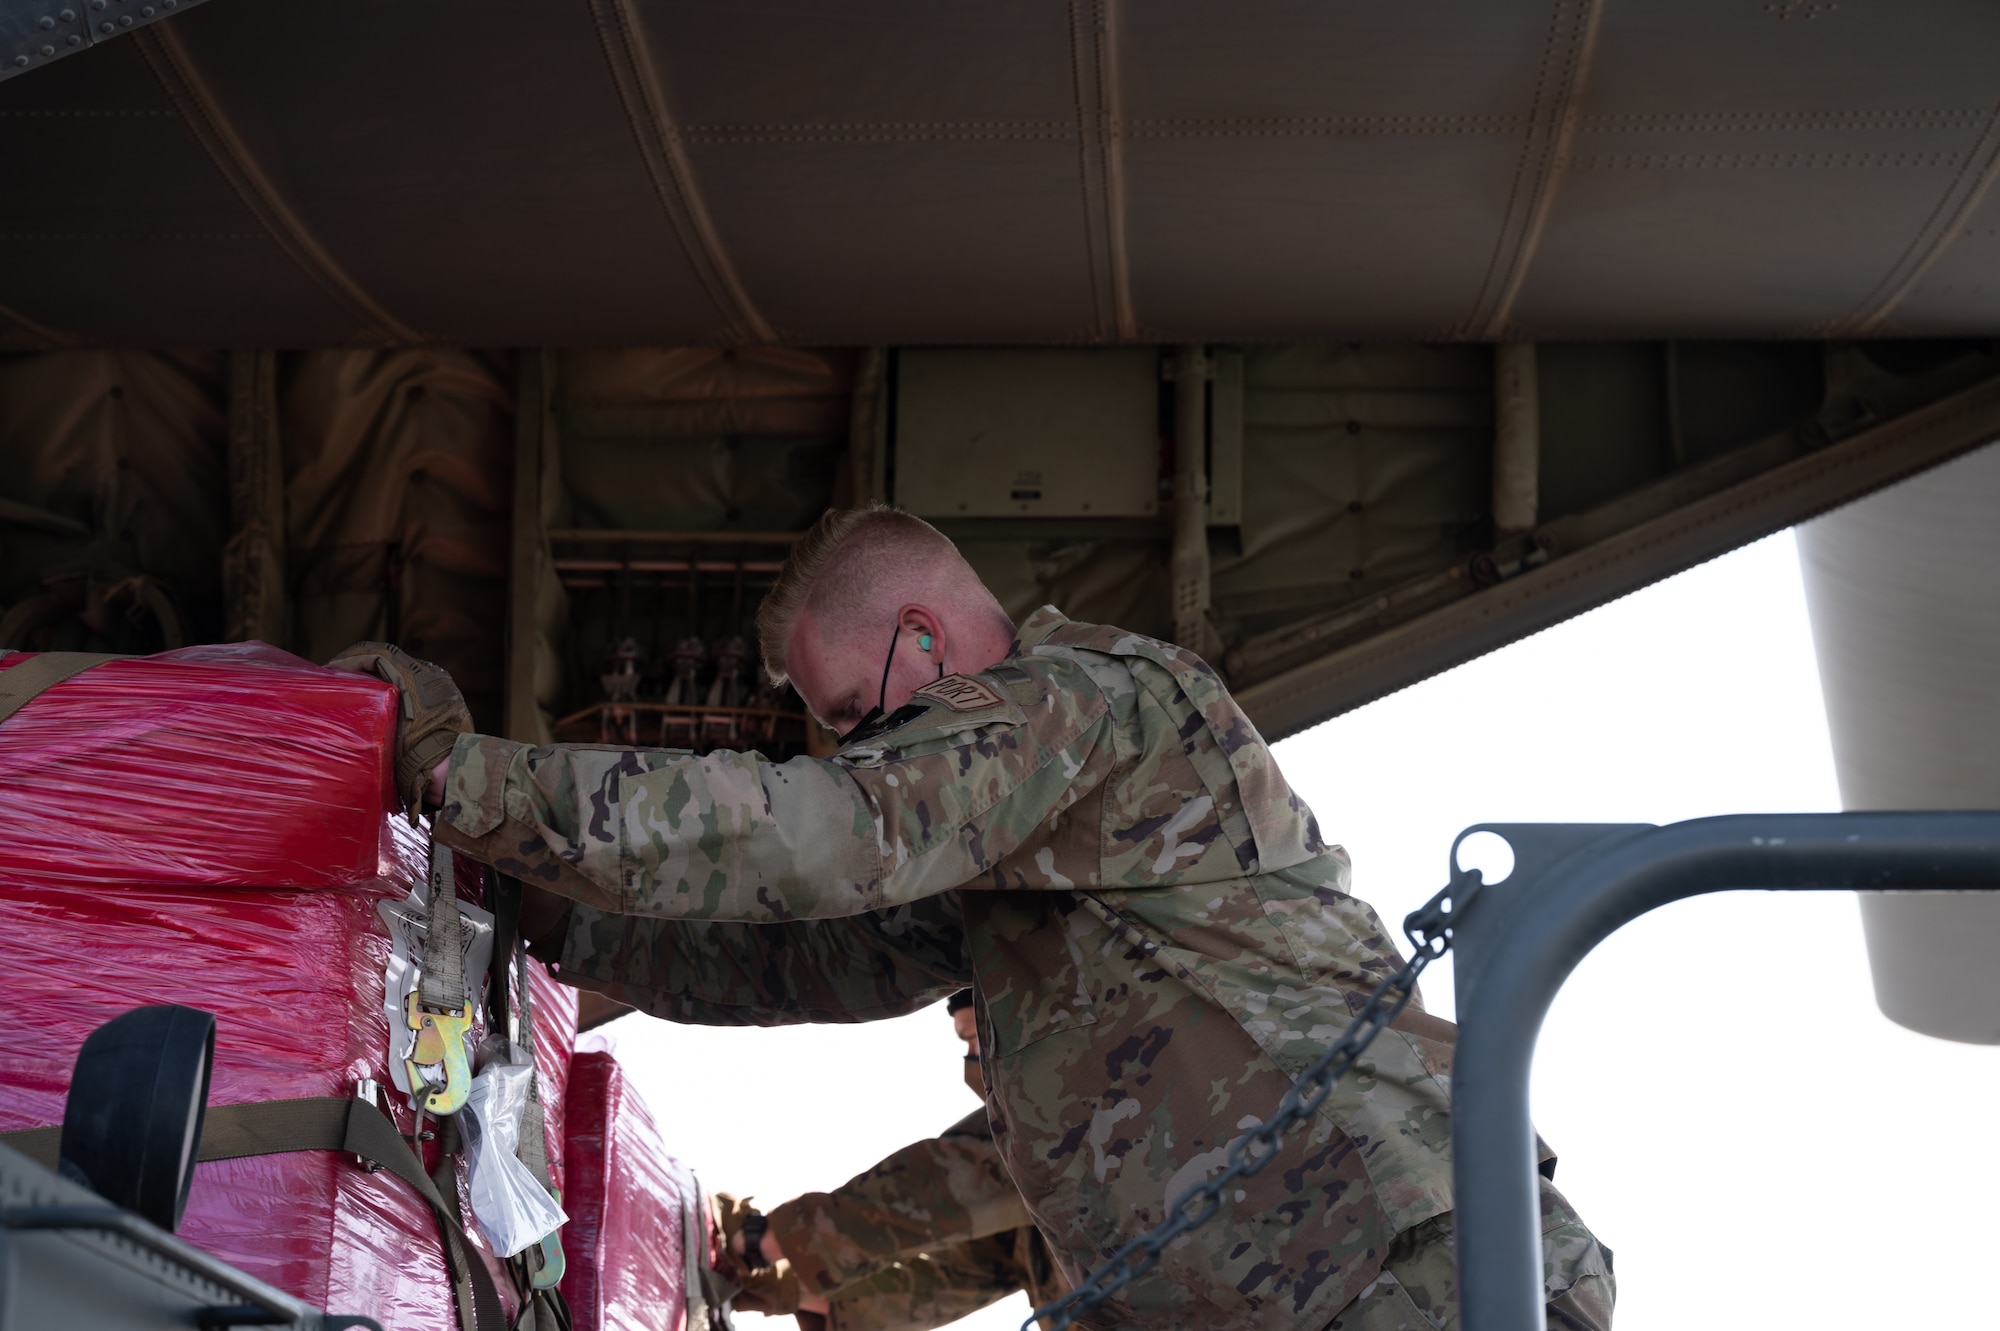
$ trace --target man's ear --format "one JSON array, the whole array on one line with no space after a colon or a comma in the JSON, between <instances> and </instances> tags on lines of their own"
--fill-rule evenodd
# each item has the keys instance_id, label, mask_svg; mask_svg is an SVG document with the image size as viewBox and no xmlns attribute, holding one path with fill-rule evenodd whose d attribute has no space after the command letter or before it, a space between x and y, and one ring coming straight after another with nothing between
<instances>
[{"instance_id":1,"label":"man's ear","mask_svg":"<svg viewBox=\"0 0 2000 1331\"><path fill-rule=\"evenodd\" d=\"M913 636L919 651L930 662L943 662L947 644L947 637L940 617L929 608L921 605L910 604L902 607L899 613L898 624L902 631Z\"/></svg>"}]
</instances>

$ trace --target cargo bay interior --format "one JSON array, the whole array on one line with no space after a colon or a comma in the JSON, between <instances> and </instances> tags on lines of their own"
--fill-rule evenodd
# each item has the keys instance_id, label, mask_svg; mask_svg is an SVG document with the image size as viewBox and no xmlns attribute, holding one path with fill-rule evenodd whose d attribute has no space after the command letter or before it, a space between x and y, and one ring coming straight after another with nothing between
<instances>
[{"instance_id":1,"label":"cargo bay interior","mask_svg":"<svg viewBox=\"0 0 2000 1331\"><path fill-rule=\"evenodd\" d=\"M1479 607L1496 589L1801 462L1828 463L1812 432L1846 407L1839 392L1940 398L1993 372L1991 352L1963 342L1824 349L1807 343L1557 343L1533 349L1535 435L1501 431L1493 348L1343 343L1183 349L665 348L549 352L440 349L164 352L80 348L15 354L0 370L0 445L8 459L0 639L17 648L140 650L255 636L320 661L361 637L391 638L451 669L483 724L526 737L802 749L810 738L797 702L766 687L756 665L752 616L790 541L828 505L875 499L910 507L955 537L1016 617L1039 605L1202 644L1270 732L1283 735L1679 565L1674 556L1635 560L1561 606ZM1507 621L1366 660L1357 649L1457 608ZM1201 461L1198 541L1177 527L1176 454L1192 447ZM1700 550L1762 534L1792 515L1786 507L1748 514ZM1194 608L1176 613L1175 573L1195 547ZM1174 377L1193 366L1195 394L1184 397ZM1509 451L1529 449L1525 485Z\"/></svg>"},{"instance_id":2,"label":"cargo bay interior","mask_svg":"<svg viewBox=\"0 0 2000 1331\"><path fill-rule=\"evenodd\" d=\"M387 633L450 667L483 724L515 735L805 747L811 728L756 677L747 619L786 542L826 504L882 498L931 517L958 539L1016 614L1040 603L1200 645L1273 739L1991 438L1990 296L1978 280L1995 149L1986 73L1948 23L1804 5L1685 15L1591 4L1494 6L1444 32L1412 12L1370 18L1277 4L1234 15L1086 0L1003 17L891 6L850 21L809 7L594 0L577 6L117 4L89 23L12 8L0 103L6 259L0 283L0 639L121 649L256 635L320 660L354 637Z\"/></svg>"}]
</instances>

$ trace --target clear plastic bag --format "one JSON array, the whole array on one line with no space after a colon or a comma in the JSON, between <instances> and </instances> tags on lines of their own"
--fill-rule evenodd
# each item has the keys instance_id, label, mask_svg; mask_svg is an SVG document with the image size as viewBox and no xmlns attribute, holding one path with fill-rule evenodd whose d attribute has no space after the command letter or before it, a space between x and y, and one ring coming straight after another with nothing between
<instances>
[{"instance_id":1,"label":"clear plastic bag","mask_svg":"<svg viewBox=\"0 0 2000 1331\"><path fill-rule=\"evenodd\" d=\"M491 1063L474 1077L469 1097L459 1116L469 1167L469 1191L472 1210L483 1235L499 1254L510 1257L533 1245L568 1221L566 1215L517 1155L522 1121L535 1073L532 1057L517 1047L510 1051L518 1061Z\"/></svg>"}]
</instances>

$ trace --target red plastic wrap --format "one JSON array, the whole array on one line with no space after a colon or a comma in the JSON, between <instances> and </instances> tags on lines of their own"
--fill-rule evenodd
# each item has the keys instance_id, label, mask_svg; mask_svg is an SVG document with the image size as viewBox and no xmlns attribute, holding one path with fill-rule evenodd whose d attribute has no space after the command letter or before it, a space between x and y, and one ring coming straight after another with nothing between
<instances>
[{"instance_id":1,"label":"red plastic wrap","mask_svg":"<svg viewBox=\"0 0 2000 1331\"><path fill-rule=\"evenodd\" d=\"M553 1184L566 1195L566 1107L578 1018L578 996L575 988L558 983L541 963L530 961L529 970L538 1084L544 1113L547 1154Z\"/></svg>"},{"instance_id":2,"label":"red plastic wrap","mask_svg":"<svg viewBox=\"0 0 2000 1331\"><path fill-rule=\"evenodd\" d=\"M568 1270L561 1287L571 1311L573 1331L682 1331L686 1313L683 1205L696 1197L694 1178L666 1152L652 1116L610 1053L579 1051L572 1062L567 1112L569 1188L566 1192Z\"/></svg>"},{"instance_id":3,"label":"red plastic wrap","mask_svg":"<svg viewBox=\"0 0 2000 1331\"><path fill-rule=\"evenodd\" d=\"M375 813L376 840L386 849L383 875L318 891L165 887L107 880L84 887L0 876L0 934L5 943L6 1022L0 1024L0 1131L59 1122L73 1060L84 1037L99 1024L139 1003L182 1003L213 1012L219 1021L210 1105L350 1093L361 1078L391 1087L382 985L390 943L375 906L383 897L402 898L421 877L426 843L400 820ZM201 1164L180 1233L190 1242L319 1307L373 1317L390 1331L427 1331L456 1324L435 1219L413 1190L386 1172L369 1174L343 1154L311 1151ZM530 968L551 1165L559 1181L563 1171L563 1111L576 999L537 965ZM470 897L482 871L460 860L462 889ZM387 1091L400 1129L412 1127L403 1097ZM471 1246L497 1271L475 1230Z\"/></svg>"},{"instance_id":4,"label":"red plastic wrap","mask_svg":"<svg viewBox=\"0 0 2000 1331\"><path fill-rule=\"evenodd\" d=\"M376 678L323 668L259 643L199 647L103 663L48 689L0 726L0 882L281 887L331 887L381 873L383 812L392 807L396 691ZM0 656L0 671L18 668L35 654Z\"/></svg>"}]
</instances>

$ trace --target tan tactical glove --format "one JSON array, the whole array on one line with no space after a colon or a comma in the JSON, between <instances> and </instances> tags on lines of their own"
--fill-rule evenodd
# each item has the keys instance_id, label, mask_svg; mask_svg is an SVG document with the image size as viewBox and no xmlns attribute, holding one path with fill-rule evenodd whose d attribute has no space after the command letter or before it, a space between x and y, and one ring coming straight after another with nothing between
<instances>
[{"instance_id":1,"label":"tan tactical glove","mask_svg":"<svg viewBox=\"0 0 2000 1331\"><path fill-rule=\"evenodd\" d=\"M350 646L327 663L332 668L370 674L398 687L400 701L395 778L397 791L404 796L413 823L421 807L432 769L450 756L457 735L473 731L472 718L459 690L445 669L413 657L394 645L380 642L361 642Z\"/></svg>"},{"instance_id":2,"label":"tan tactical glove","mask_svg":"<svg viewBox=\"0 0 2000 1331\"><path fill-rule=\"evenodd\" d=\"M763 1263L758 1248L768 1225L764 1216L753 1204L753 1197L736 1195L728 1192L717 1192L710 1195L715 1225L721 1231L723 1250L738 1258L749 1256L743 1265L754 1266Z\"/></svg>"}]
</instances>

